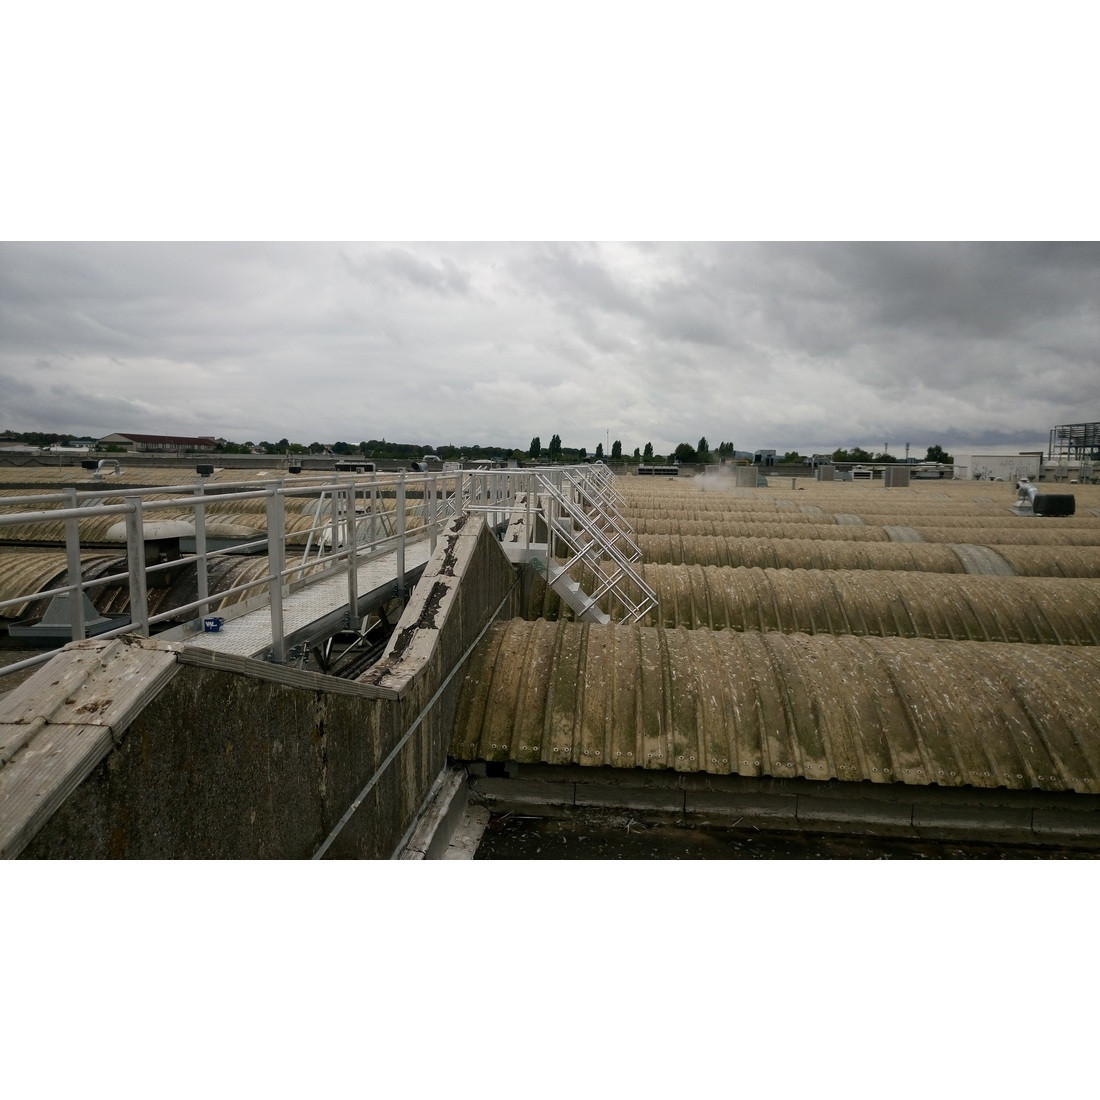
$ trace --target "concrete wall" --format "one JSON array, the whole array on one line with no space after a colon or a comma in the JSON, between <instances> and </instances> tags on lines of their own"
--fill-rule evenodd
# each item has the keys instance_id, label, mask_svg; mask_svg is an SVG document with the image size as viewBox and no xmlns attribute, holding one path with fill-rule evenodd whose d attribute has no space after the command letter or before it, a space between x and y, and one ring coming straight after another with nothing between
<instances>
[{"instance_id":1,"label":"concrete wall","mask_svg":"<svg viewBox=\"0 0 1100 1100\"><path fill-rule=\"evenodd\" d=\"M503 600L502 616L514 613L515 572L482 520L456 521L443 537L394 634L389 651L363 682L351 684L323 676L146 641L134 649L148 655L150 649L174 653L175 666L166 684L111 730L111 746L20 851L4 852L35 858L310 858L328 841L327 858L389 858L410 827L445 763L460 673L440 692L441 686ZM42 696L50 691L64 653L24 685ZM0 826L4 825L5 776L14 784L18 754L0 772ZM94 699L65 699L70 710L95 713ZM334 836L345 813L359 797L363 801ZM81 651L119 644L87 642ZM72 683L61 683L67 696L73 696ZM378 771L395 748L392 763Z\"/></svg>"}]
</instances>

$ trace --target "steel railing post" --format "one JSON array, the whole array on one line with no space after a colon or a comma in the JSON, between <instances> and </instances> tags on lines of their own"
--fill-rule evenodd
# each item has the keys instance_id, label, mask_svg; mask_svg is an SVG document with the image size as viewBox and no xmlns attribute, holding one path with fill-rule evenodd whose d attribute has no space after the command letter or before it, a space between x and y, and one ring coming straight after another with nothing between
<instances>
[{"instance_id":1,"label":"steel railing post","mask_svg":"<svg viewBox=\"0 0 1100 1100\"><path fill-rule=\"evenodd\" d=\"M275 663L285 664L286 654L283 621L283 575L285 568L285 504L281 489L282 481L276 481L268 496L266 504L270 603L272 639L272 658Z\"/></svg>"},{"instance_id":2,"label":"steel railing post","mask_svg":"<svg viewBox=\"0 0 1100 1100\"><path fill-rule=\"evenodd\" d=\"M368 531L369 549L374 550L377 540L376 529L378 505L378 478L377 471L373 471L371 477L370 500Z\"/></svg>"},{"instance_id":3,"label":"steel railing post","mask_svg":"<svg viewBox=\"0 0 1100 1100\"><path fill-rule=\"evenodd\" d=\"M437 477L432 473L427 480L425 487L425 492L427 508L426 521L429 527L430 552L433 556L436 548L437 534L436 528L437 506Z\"/></svg>"},{"instance_id":4,"label":"steel railing post","mask_svg":"<svg viewBox=\"0 0 1100 1100\"><path fill-rule=\"evenodd\" d=\"M127 496L125 500L132 510L126 514L126 532L131 624L145 637L149 637L149 614L142 509L142 501L140 496Z\"/></svg>"},{"instance_id":5,"label":"steel railing post","mask_svg":"<svg viewBox=\"0 0 1100 1100\"><path fill-rule=\"evenodd\" d=\"M77 517L71 517L65 521L67 573L67 582L70 587L70 616L72 641L83 640L86 636L80 555L80 545L79 522ZM78 506L75 488L65 489L67 507L74 509Z\"/></svg>"},{"instance_id":6,"label":"steel railing post","mask_svg":"<svg viewBox=\"0 0 1100 1100\"><path fill-rule=\"evenodd\" d=\"M209 594L209 585L207 569L207 554L205 516L204 485L203 478L196 479L194 493L196 497L195 508L195 544L197 599L203 601L198 609L199 622L208 614L209 605L206 601Z\"/></svg>"},{"instance_id":7,"label":"steel railing post","mask_svg":"<svg viewBox=\"0 0 1100 1100\"><path fill-rule=\"evenodd\" d=\"M348 488L345 492L346 521L348 565L348 627L358 629L357 558L358 554L358 543L357 518L355 506L355 496L356 492L354 478L350 478Z\"/></svg>"},{"instance_id":8,"label":"steel railing post","mask_svg":"<svg viewBox=\"0 0 1100 1100\"><path fill-rule=\"evenodd\" d=\"M406 498L405 489L405 474L403 470L399 473L396 493L397 547L397 578L398 594L403 601L406 593L405 570L405 534L406 528L405 505Z\"/></svg>"},{"instance_id":9,"label":"steel railing post","mask_svg":"<svg viewBox=\"0 0 1100 1100\"><path fill-rule=\"evenodd\" d=\"M339 505L341 491L336 483L329 494L330 500L330 553L334 555L338 552L340 542L338 529Z\"/></svg>"}]
</instances>

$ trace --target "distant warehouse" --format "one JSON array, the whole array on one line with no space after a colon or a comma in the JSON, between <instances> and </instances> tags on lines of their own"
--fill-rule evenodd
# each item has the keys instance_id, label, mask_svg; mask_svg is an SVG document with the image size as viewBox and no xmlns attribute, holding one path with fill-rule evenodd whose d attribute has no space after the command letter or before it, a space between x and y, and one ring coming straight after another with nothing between
<instances>
[{"instance_id":1,"label":"distant warehouse","mask_svg":"<svg viewBox=\"0 0 1100 1100\"><path fill-rule=\"evenodd\" d=\"M120 446L129 451L145 453L177 453L181 451L198 451L207 452L217 450L217 440L211 437L190 437L163 435L127 434L115 433L98 439L98 447Z\"/></svg>"},{"instance_id":2,"label":"distant warehouse","mask_svg":"<svg viewBox=\"0 0 1100 1100\"><path fill-rule=\"evenodd\" d=\"M1042 452L1032 452L1012 455L998 454L983 454L957 455L954 460L955 477L960 480L995 480L1014 482L1025 476L1033 481L1039 480L1043 462Z\"/></svg>"}]
</instances>

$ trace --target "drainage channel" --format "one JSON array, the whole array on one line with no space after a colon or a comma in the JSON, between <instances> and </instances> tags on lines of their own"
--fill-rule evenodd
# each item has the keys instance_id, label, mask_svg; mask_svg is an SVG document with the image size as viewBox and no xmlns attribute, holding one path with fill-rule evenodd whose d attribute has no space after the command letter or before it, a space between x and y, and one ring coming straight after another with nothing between
<instances>
[{"instance_id":1,"label":"drainage channel","mask_svg":"<svg viewBox=\"0 0 1100 1100\"><path fill-rule=\"evenodd\" d=\"M1094 859L1100 856L1100 804L1083 814L1043 810L1043 799L1021 792L985 793L965 806L947 792L904 792L920 801L912 805L870 797L862 804L821 797L828 788L807 782L772 784L753 781L745 787L729 776L724 785L732 789L705 813L684 811L676 776L648 776L649 786L573 783L581 769L529 768L514 764L475 763L448 767L440 777L398 858L509 860L890 859ZM776 821L778 803L792 800L791 790L803 791L803 820Z\"/></svg>"},{"instance_id":2,"label":"drainage channel","mask_svg":"<svg viewBox=\"0 0 1100 1100\"><path fill-rule=\"evenodd\" d=\"M1097 854L1069 848L896 839L883 837L804 833L783 833L752 829L679 825L651 821L627 813L581 812L567 818L543 817L515 813L491 814L473 857L480 860L824 860L972 859L993 860L1097 858Z\"/></svg>"}]
</instances>

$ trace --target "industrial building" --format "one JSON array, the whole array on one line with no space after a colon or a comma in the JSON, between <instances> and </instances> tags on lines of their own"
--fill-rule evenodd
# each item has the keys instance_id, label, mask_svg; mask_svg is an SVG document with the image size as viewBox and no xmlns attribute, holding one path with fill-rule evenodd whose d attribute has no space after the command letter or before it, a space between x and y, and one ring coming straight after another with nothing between
<instances>
[{"instance_id":1,"label":"industrial building","mask_svg":"<svg viewBox=\"0 0 1100 1100\"><path fill-rule=\"evenodd\" d=\"M156 454L162 453L173 454L185 452L214 452L217 447L217 440L212 437L194 437L171 435L153 435L133 433L113 433L98 440L98 448L121 447L128 451Z\"/></svg>"}]
</instances>

